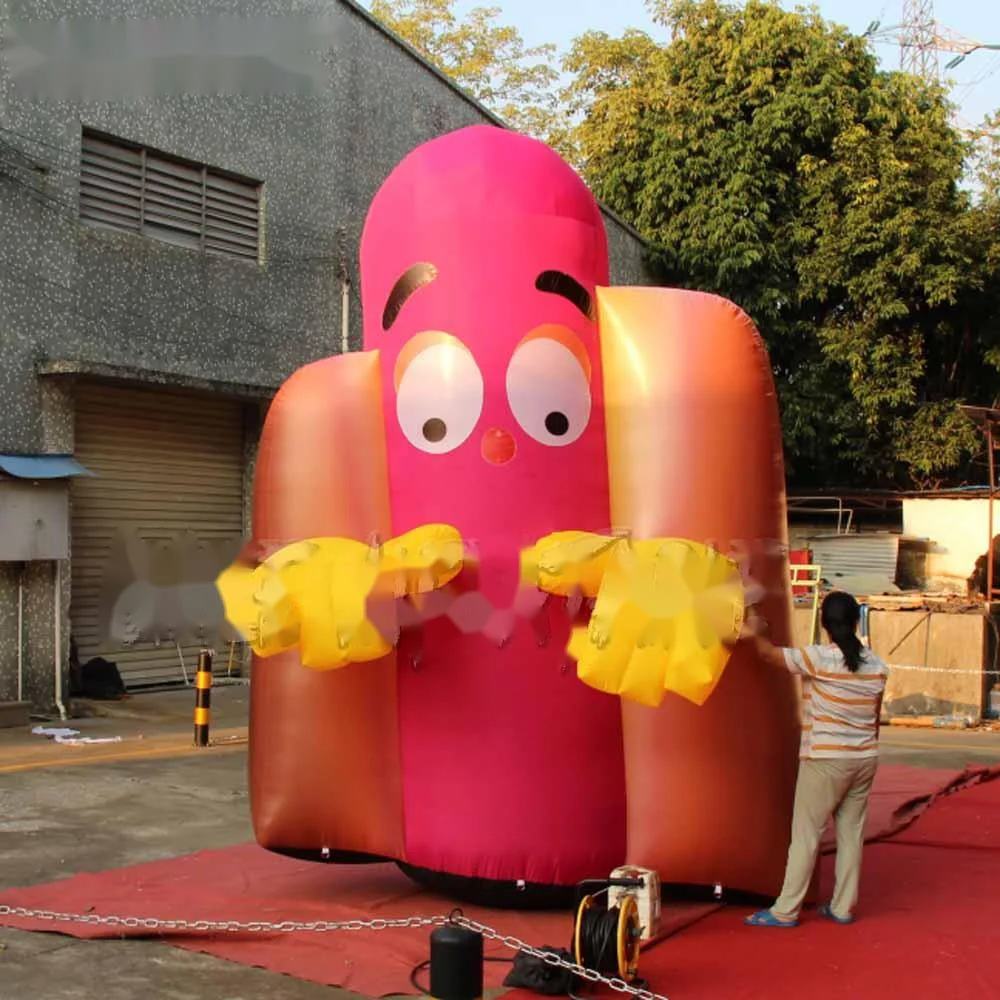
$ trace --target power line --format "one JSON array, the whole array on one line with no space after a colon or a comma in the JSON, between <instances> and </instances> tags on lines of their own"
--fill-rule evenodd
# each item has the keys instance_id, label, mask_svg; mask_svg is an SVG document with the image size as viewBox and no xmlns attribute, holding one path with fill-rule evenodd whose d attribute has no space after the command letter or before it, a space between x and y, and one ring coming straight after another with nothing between
<instances>
[{"instance_id":1,"label":"power line","mask_svg":"<svg viewBox=\"0 0 1000 1000\"><path fill-rule=\"evenodd\" d=\"M903 0L903 19L901 23L883 27L880 21L873 21L862 35L875 41L896 40L900 46L900 64L903 71L916 75L929 82L937 82L940 77L938 53L951 53L953 58L944 66L945 70L955 69L967 56L981 50L1000 50L1000 44L988 43L962 35L935 19L933 0Z\"/></svg>"},{"instance_id":2,"label":"power line","mask_svg":"<svg viewBox=\"0 0 1000 1000\"><path fill-rule=\"evenodd\" d=\"M26 289L38 294L40 288L51 289L46 295L47 306L66 316L82 318L99 327L106 328L110 319L135 318L148 328L157 319L152 313L120 303L104 303L100 307L84 308L79 300L79 289L75 284L68 285L32 270L26 269L8 260L0 262L0 274ZM247 344L257 347L275 347L275 342L244 334L243 338ZM212 303L202 302L194 311L213 310Z\"/></svg>"},{"instance_id":3,"label":"power line","mask_svg":"<svg viewBox=\"0 0 1000 1000\"><path fill-rule=\"evenodd\" d=\"M79 159L74 153L63 146L37 138L0 124L0 161L10 168L29 173L33 178L40 181L48 175L60 175L75 181L78 177ZM300 264L330 264L342 269L344 249L342 245L335 252L324 254L266 254L265 266L292 266ZM75 201L48 194L49 199L60 204L72 217L74 222L79 222ZM46 153L28 153L12 140L18 140L20 144L29 144L42 148Z\"/></svg>"}]
</instances>

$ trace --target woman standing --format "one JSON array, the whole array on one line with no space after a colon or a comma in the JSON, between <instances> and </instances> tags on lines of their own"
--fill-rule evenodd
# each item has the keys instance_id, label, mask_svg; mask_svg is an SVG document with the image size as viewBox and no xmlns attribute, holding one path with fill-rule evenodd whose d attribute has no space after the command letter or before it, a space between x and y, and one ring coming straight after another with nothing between
<instances>
[{"instance_id":1,"label":"woman standing","mask_svg":"<svg viewBox=\"0 0 1000 1000\"><path fill-rule=\"evenodd\" d=\"M814 871L822 835L832 815L836 829L835 891L831 902L820 907L819 914L839 924L852 924L858 892L867 805L878 763L879 720L887 673L886 665L856 636L861 612L855 599L845 592L830 592L822 603L821 622L830 642L798 649L777 647L757 633L740 639L753 644L758 657L769 666L787 669L802 677L802 735L790 846L783 888L774 905L745 919L752 926L795 927Z\"/></svg>"}]
</instances>

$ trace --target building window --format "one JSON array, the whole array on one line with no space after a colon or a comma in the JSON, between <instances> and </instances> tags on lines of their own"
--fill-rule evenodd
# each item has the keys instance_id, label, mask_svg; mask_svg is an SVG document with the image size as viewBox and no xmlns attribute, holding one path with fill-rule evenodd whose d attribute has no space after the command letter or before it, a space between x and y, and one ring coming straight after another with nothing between
<instances>
[{"instance_id":1,"label":"building window","mask_svg":"<svg viewBox=\"0 0 1000 1000\"><path fill-rule=\"evenodd\" d=\"M80 192L80 217L93 225L138 233L179 246L196 249L210 254L258 260L260 251L261 183L85 129L82 141Z\"/></svg>"}]
</instances>

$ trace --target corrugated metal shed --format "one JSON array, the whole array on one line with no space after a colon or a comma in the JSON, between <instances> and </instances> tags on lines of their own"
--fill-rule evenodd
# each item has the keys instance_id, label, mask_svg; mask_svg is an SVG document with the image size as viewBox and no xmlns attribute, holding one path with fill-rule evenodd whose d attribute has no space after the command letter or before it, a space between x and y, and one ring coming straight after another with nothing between
<instances>
[{"instance_id":1,"label":"corrugated metal shed","mask_svg":"<svg viewBox=\"0 0 1000 1000\"><path fill-rule=\"evenodd\" d=\"M896 577L899 546L902 535L886 532L870 533L813 535L808 540L813 563L820 565L823 578L829 581L844 577L867 576L876 576L894 581Z\"/></svg>"}]
</instances>

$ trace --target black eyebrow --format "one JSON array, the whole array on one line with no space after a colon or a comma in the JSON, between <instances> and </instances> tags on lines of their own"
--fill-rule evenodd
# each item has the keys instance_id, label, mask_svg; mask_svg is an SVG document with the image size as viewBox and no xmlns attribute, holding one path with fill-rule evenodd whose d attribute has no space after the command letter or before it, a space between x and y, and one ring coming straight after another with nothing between
<instances>
[{"instance_id":1,"label":"black eyebrow","mask_svg":"<svg viewBox=\"0 0 1000 1000\"><path fill-rule=\"evenodd\" d=\"M438 275L437 269L432 263L421 262L412 266L400 276L394 285L390 293L383 313L382 322L383 330L387 332L396 320L403 305L417 290L435 280Z\"/></svg>"},{"instance_id":2,"label":"black eyebrow","mask_svg":"<svg viewBox=\"0 0 1000 1000\"><path fill-rule=\"evenodd\" d=\"M592 297L585 288L573 277L563 272L556 270L545 270L536 278L535 287L540 291L561 296L577 308L589 320L594 320L594 311Z\"/></svg>"}]
</instances>

